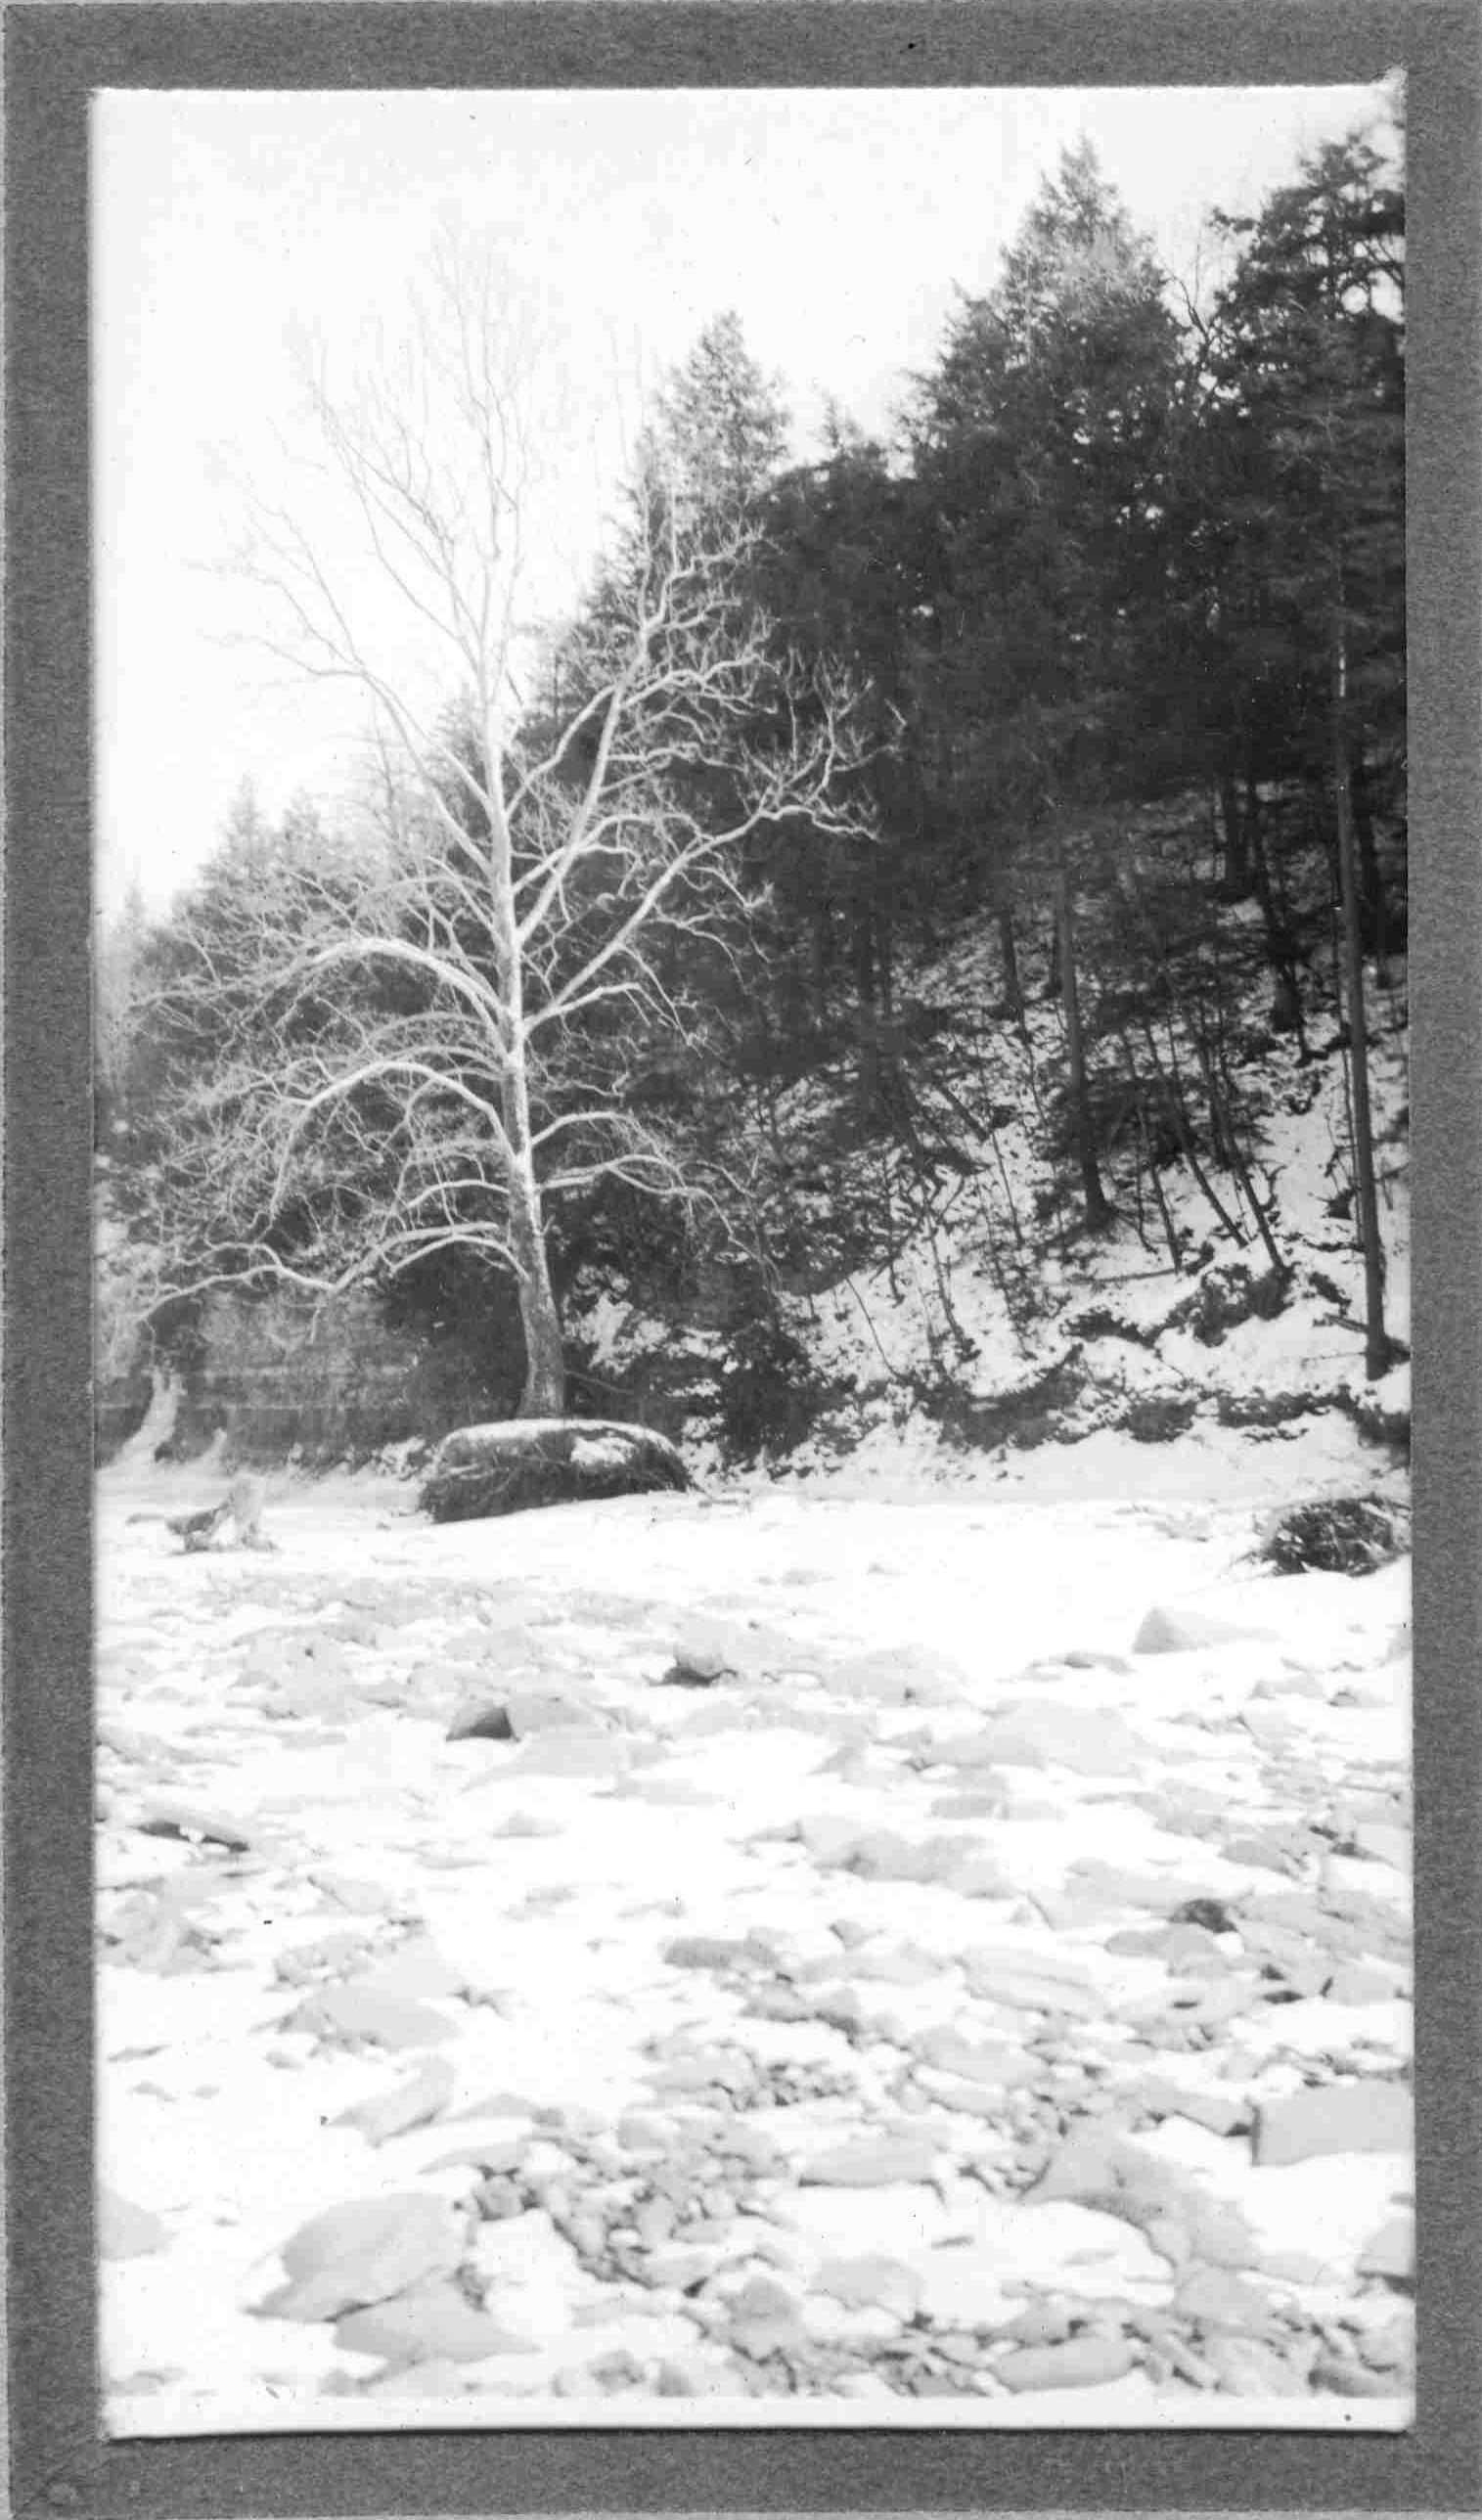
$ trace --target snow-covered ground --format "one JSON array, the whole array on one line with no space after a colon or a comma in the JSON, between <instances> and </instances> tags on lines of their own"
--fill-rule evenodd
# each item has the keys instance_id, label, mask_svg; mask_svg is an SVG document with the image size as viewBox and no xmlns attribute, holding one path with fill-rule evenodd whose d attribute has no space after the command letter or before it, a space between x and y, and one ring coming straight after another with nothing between
<instances>
[{"instance_id":1,"label":"snow-covered ground","mask_svg":"<svg viewBox=\"0 0 1482 2520\"><path fill-rule=\"evenodd\" d=\"M654 1356L697 1395L684 1444L707 1490L431 1528L403 1470L271 1483L272 1554L183 1552L161 1519L221 1493L224 1460L161 1468L170 1399L100 1480L100 2104L106 2422L112 2433L573 2422L1398 2426L1409 2420L1413 2314L1408 1570L1277 1578L1254 1553L1271 1510L1325 1495L1405 1494L1391 1436L1409 1421L1408 1364L1367 1385L1342 1056L1320 1018L1311 1061L1260 1035L1258 988L1232 1053L1251 1124L1249 1177L1284 1264L1280 1282L1235 1171L1116 1174L1113 1229L1079 1235L1044 1122L1062 1049L1055 1009L1032 1009L1027 1039L981 1020L995 987L991 950L970 937L925 975L950 1022L919 1089L968 1170L869 1148L814 1169L849 1079L803 1079L777 1117L819 1254L783 1304L786 1324L834 1397L768 1470L723 1478L725 1341L596 1281L575 1290L567 1327L604 1372ZM1400 996L1383 995L1372 1060L1389 1332L1408 1336L1407 1054ZM868 1215L876 1238L846 1263L840 1221Z\"/></svg>"},{"instance_id":2,"label":"snow-covered ground","mask_svg":"<svg viewBox=\"0 0 1482 2520\"><path fill-rule=\"evenodd\" d=\"M185 1553L155 1515L211 1500L220 1477L126 1459L100 1478L100 2099L106 2424L112 2434L436 2423L1404 2424L1410 2412L1408 1570L1275 1578L1249 1552L1272 1504L1377 1480L1351 1425L1303 1418L1275 1445L1206 1422L1164 1447L1102 1431L1077 1446L925 1463L904 1442L834 1473L431 1528L389 1477L278 1480L267 1511L278 1553Z\"/></svg>"}]
</instances>

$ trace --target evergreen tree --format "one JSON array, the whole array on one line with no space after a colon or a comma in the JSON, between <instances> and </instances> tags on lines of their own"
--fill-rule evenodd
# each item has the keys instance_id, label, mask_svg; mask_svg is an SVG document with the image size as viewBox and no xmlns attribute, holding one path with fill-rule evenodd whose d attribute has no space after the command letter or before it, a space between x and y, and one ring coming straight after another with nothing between
<instances>
[{"instance_id":1,"label":"evergreen tree","mask_svg":"<svg viewBox=\"0 0 1482 2520\"><path fill-rule=\"evenodd\" d=\"M1221 633L1227 711L1244 757L1248 795L1264 780L1294 776L1328 802L1321 832L1336 863L1338 812L1330 736L1338 630L1344 647L1346 749L1360 876L1360 910L1365 949L1381 951L1401 933L1386 891L1376 844L1375 810L1396 800L1404 757L1404 201L1372 146L1356 135L1308 160L1297 183L1276 191L1255 219L1224 222L1241 241L1240 262L1217 308L1213 330L1215 413L1228 555Z\"/></svg>"},{"instance_id":2,"label":"evergreen tree","mask_svg":"<svg viewBox=\"0 0 1482 2520\"><path fill-rule=\"evenodd\" d=\"M728 310L705 327L684 363L674 371L657 397L653 420L644 433L639 461L639 479L661 482L688 523L702 518L734 523L749 513L779 469L786 449L789 423L776 387L746 348L739 315Z\"/></svg>"},{"instance_id":3,"label":"evergreen tree","mask_svg":"<svg viewBox=\"0 0 1482 2520\"><path fill-rule=\"evenodd\" d=\"M1366 1277L1367 1372L1377 1379L1390 1362L1369 1088L1364 956L1384 952L1394 932L1373 828L1371 768L1376 755L1403 740L1404 617L1403 205L1370 144L1354 137L1309 160L1297 185L1276 193L1253 227L1231 296L1230 315L1238 342L1258 352L1254 406L1278 357L1287 372L1284 410L1272 418L1270 474L1286 530L1284 586L1306 669L1314 730L1326 732L1325 755L1310 765L1314 786L1326 780L1331 801L1330 840L1340 913L1357 1220Z\"/></svg>"},{"instance_id":4,"label":"evergreen tree","mask_svg":"<svg viewBox=\"0 0 1482 2520\"><path fill-rule=\"evenodd\" d=\"M972 834L999 916L1010 1005L1019 996L1010 886L1015 868L1024 868L1053 907L1052 981L1065 1001L1078 1148L1089 1219L1100 1223L1107 1208L1096 1167L1075 961L1077 877L1069 827L1144 784L1146 741L1156 726L1146 668L1163 590L1166 447L1177 387L1179 342L1158 268L1083 143L1041 191L989 296L964 299L935 372L921 384L912 420L918 485L926 515L933 595L923 610L922 695L934 705L935 777L948 818Z\"/></svg>"},{"instance_id":5,"label":"evergreen tree","mask_svg":"<svg viewBox=\"0 0 1482 2520\"><path fill-rule=\"evenodd\" d=\"M137 877L130 881L120 910L101 925L95 962L94 988L95 1096L95 1143L100 1153L107 1153L127 1144L132 1090L137 1090L141 980L153 925Z\"/></svg>"},{"instance_id":6,"label":"evergreen tree","mask_svg":"<svg viewBox=\"0 0 1482 2520\"><path fill-rule=\"evenodd\" d=\"M922 841L909 673L909 625L916 585L909 486L893 476L884 452L832 409L825 460L785 474L767 505L761 573L769 607L799 650L812 660L840 659L859 688L866 757L858 775L873 803L868 838L793 832L779 837L771 878L779 909L773 966L780 980L795 979L793 1002L816 1025L838 981L847 997L857 1045L860 1112L867 1122L887 1113L902 1090L895 996L897 931L903 917L914 908L920 918L938 891Z\"/></svg>"}]
</instances>

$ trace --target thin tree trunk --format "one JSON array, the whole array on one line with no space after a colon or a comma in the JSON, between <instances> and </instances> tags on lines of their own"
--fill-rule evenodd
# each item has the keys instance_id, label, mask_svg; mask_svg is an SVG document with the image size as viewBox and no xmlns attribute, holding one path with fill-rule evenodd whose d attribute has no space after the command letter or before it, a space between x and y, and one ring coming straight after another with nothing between
<instances>
[{"instance_id":1,"label":"thin tree trunk","mask_svg":"<svg viewBox=\"0 0 1482 2520\"><path fill-rule=\"evenodd\" d=\"M889 908L876 905L873 915L880 1042L878 1055L881 1091L893 1109L901 1103L903 1084L899 1036L896 1025L895 993L894 922Z\"/></svg>"},{"instance_id":2,"label":"thin tree trunk","mask_svg":"<svg viewBox=\"0 0 1482 2520\"><path fill-rule=\"evenodd\" d=\"M1291 1274L1276 1243L1239 1139L1239 1098L1229 1064L1229 1039L1217 919L1211 906L1209 924L1214 1018L1212 1042L1201 1028L1200 1052L1213 1112L1218 1104L1229 1159L1275 1271L1285 1281Z\"/></svg>"},{"instance_id":3,"label":"thin tree trunk","mask_svg":"<svg viewBox=\"0 0 1482 2520\"><path fill-rule=\"evenodd\" d=\"M1148 1015L1143 1012L1138 1018L1155 1075L1166 1090L1168 1112L1184 1158L1195 1183L1218 1221L1237 1246L1244 1247L1246 1238L1236 1219L1225 1208L1197 1155L1177 1058L1171 1011L1164 1011L1169 1037L1171 1082L1161 1063Z\"/></svg>"},{"instance_id":4,"label":"thin tree trunk","mask_svg":"<svg viewBox=\"0 0 1482 2520\"><path fill-rule=\"evenodd\" d=\"M991 864L990 879L992 902L997 924L1003 985L1003 1009L1010 1020L1022 1032L1026 1020L1022 983L1018 960L1011 892L1007 866L996 855Z\"/></svg>"},{"instance_id":5,"label":"thin tree trunk","mask_svg":"<svg viewBox=\"0 0 1482 2520\"><path fill-rule=\"evenodd\" d=\"M1248 823L1246 837L1254 888L1261 909L1273 977L1273 1000L1270 1018L1274 1031L1295 1033L1304 1058L1306 1045L1298 971L1286 922L1277 903L1259 820Z\"/></svg>"},{"instance_id":6,"label":"thin tree trunk","mask_svg":"<svg viewBox=\"0 0 1482 2520\"><path fill-rule=\"evenodd\" d=\"M853 960L857 1006L858 1047L858 1100L861 1118L868 1123L877 1115L881 1100L880 1053L876 956L872 914L866 905L856 904L853 919Z\"/></svg>"},{"instance_id":7,"label":"thin tree trunk","mask_svg":"<svg viewBox=\"0 0 1482 2520\"><path fill-rule=\"evenodd\" d=\"M1222 897L1232 902L1249 898L1253 884L1253 874L1250 862L1247 820L1242 816L1234 769L1226 763L1220 770L1218 788L1224 843L1224 869L1220 888Z\"/></svg>"},{"instance_id":8,"label":"thin tree trunk","mask_svg":"<svg viewBox=\"0 0 1482 2520\"><path fill-rule=\"evenodd\" d=\"M506 1068L501 1091L501 1112L509 1147L510 1232L526 1361L518 1414L522 1418L561 1418L565 1408L565 1374L562 1338L547 1254L540 1190L534 1167L523 1009L523 971L515 904L513 840L503 803L500 765L503 759L502 729L495 704L486 707L484 732L490 789L489 872L491 933L501 982Z\"/></svg>"},{"instance_id":9,"label":"thin tree trunk","mask_svg":"<svg viewBox=\"0 0 1482 2520\"><path fill-rule=\"evenodd\" d=\"M1089 1093L1074 949L1073 911L1069 874L1062 840L1055 839L1055 899L1058 971L1065 1021L1070 1086L1088 1226L1097 1231L1110 1221L1112 1211L1101 1183L1096 1158L1094 1124Z\"/></svg>"},{"instance_id":10,"label":"thin tree trunk","mask_svg":"<svg viewBox=\"0 0 1482 2520\"><path fill-rule=\"evenodd\" d=\"M1350 745L1350 790L1353 824L1357 846L1361 933L1364 949L1383 961L1388 949L1388 908L1378 855L1366 759L1361 745Z\"/></svg>"},{"instance_id":11,"label":"thin tree trunk","mask_svg":"<svg viewBox=\"0 0 1482 2520\"><path fill-rule=\"evenodd\" d=\"M1343 955L1357 1203L1366 1290L1366 1376L1376 1381L1389 1367L1390 1350L1384 1323L1384 1257L1379 1235L1371 1125L1363 965L1362 907L1352 803L1351 769L1346 721L1347 674L1346 644L1342 612L1334 614L1332 663L1332 722L1333 767L1343 936Z\"/></svg>"},{"instance_id":12,"label":"thin tree trunk","mask_svg":"<svg viewBox=\"0 0 1482 2520\"><path fill-rule=\"evenodd\" d=\"M1193 1011L1191 1025L1195 1054L1204 1084L1209 1125L1211 1159L1218 1168L1233 1170L1233 1127L1226 1099L1216 1073L1208 1035L1205 1026L1205 1012L1202 1003L1197 1003Z\"/></svg>"},{"instance_id":13,"label":"thin tree trunk","mask_svg":"<svg viewBox=\"0 0 1482 2520\"><path fill-rule=\"evenodd\" d=\"M1147 1123L1145 1100L1129 1034L1124 1026L1118 1029L1133 1097L1143 1155L1154 1201L1158 1210L1174 1274L1183 1274L1183 1260L1176 1230L1155 1159Z\"/></svg>"},{"instance_id":14,"label":"thin tree trunk","mask_svg":"<svg viewBox=\"0 0 1482 2520\"><path fill-rule=\"evenodd\" d=\"M1238 1141L1236 1125L1202 1035L1197 1048L1204 1077L1213 1130L1220 1152L1219 1159L1233 1172L1253 1220L1274 1271L1284 1280L1291 1274L1276 1242Z\"/></svg>"}]
</instances>

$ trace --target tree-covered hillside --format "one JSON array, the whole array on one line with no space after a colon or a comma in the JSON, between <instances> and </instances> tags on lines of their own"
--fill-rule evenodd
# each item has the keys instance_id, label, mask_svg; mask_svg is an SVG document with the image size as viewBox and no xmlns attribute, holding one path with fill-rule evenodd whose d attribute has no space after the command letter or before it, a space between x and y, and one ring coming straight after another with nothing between
<instances>
[{"instance_id":1,"label":"tree-covered hillside","mask_svg":"<svg viewBox=\"0 0 1482 2520\"><path fill-rule=\"evenodd\" d=\"M725 1459L779 1458L820 1428L859 1436L861 1372L829 1326L846 1312L882 1361L875 1388L953 1441L989 1445L1043 1418L1069 1434L1105 1421L1108 1390L1151 1434L1177 1425L1183 1337L1212 1347L1246 1320L1339 1326L1332 1389L1381 1384L1402 1357L1405 937L1404 204L1396 170L1360 137L1323 150L1250 220L1225 220L1223 281L1197 299L1163 273L1083 145L1042 188L987 294L961 297L929 370L902 382L899 431L879 444L835 410L820 456L789 462L787 414L731 314L719 315L651 405L615 530L573 615L532 639L519 611L519 424L487 301L448 273L443 331L417 408L319 409L327 452L395 587L444 643L436 705L418 704L358 640L305 519L258 557L309 656L362 690L379 743L375 790L262 816L248 787L203 878L156 922L135 905L101 958L99 1148L109 1221L104 1307L113 1369L191 1364L213 1297L293 1303L368 1287L398 1327L467 1361L463 1414L627 1411L714 1440ZM1250 1376L1231 1380L1228 1423L1262 1422ZM1267 1413L1316 1388L1297 1359Z\"/></svg>"}]
</instances>

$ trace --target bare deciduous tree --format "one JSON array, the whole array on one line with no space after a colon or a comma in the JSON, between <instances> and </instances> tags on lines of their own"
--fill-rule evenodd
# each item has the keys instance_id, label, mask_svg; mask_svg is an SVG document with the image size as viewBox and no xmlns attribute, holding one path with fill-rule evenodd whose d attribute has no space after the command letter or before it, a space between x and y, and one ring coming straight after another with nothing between
<instances>
[{"instance_id":1,"label":"bare deciduous tree","mask_svg":"<svg viewBox=\"0 0 1482 2520\"><path fill-rule=\"evenodd\" d=\"M560 680L577 697L537 714L522 703L516 681L527 647L517 611L527 489L518 404L502 364L491 299L445 271L439 310L398 390L373 389L350 420L320 388L314 404L330 468L400 613L435 660L420 701L414 675L380 659L313 520L260 511L251 574L289 609L282 652L316 676L352 683L370 701L383 774L382 833L374 861L325 874L307 862L239 902L238 969L228 977L203 926L171 975L174 1021L234 1009L220 1056L192 1079L175 1111L174 1199L186 1184L196 1256L192 1278L330 1288L380 1281L450 1246L482 1255L514 1274L527 1348L521 1415L560 1415L564 1399L562 1345L547 1252L547 1204L607 1177L665 1197L687 1193L685 1169L661 1130L624 1100L623 1031L690 1025L684 960L746 932L755 841L793 819L868 843L854 696L829 669L803 671L748 594L756 536L743 517L694 519L653 481L642 485L621 561L563 645Z\"/></svg>"}]
</instances>

